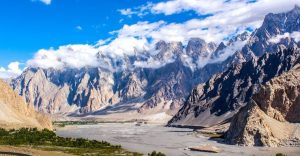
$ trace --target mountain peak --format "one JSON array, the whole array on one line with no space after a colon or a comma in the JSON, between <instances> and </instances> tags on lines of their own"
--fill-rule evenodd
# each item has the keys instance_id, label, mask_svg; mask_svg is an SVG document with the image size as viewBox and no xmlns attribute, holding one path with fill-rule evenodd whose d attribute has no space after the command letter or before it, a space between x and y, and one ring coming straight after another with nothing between
<instances>
[{"instance_id":1,"label":"mountain peak","mask_svg":"<svg viewBox=\"0 0 300 156\"><path fill-rule=\"evenodd\" d=\"M293 9L292 12L296 11L300 11L300 6L296 4Z\"/></svg>"},{"instance_id":2,"label":"mountain peak","mask_svg":"<svg viewBox=\"0 0 300 156\"><path fill-rule=\"evenodd\" d=\"M194 42L206 43L205 40L202 39L197 37L192 37L194 38L190 38L189 43Z\"/></svg>"},{"instance_id":3,"label":"mountain peak","mask_svg":"<svg viewBox=\"0 0 300 156\"><path fill-rule=\"evenodd\" d=\"M187 46L186 51L188 55L193 57L194 58L203 57L207 57L209 54L210 53L214 51L216 47L214 43L208 43L204 40L200 38L191 38L188 43Z\"/></svg>"},{"instance_id":4,"label":"mountain peak","mask_svg":"<svg viewBox=\"0 0 300 156\"><path fill-rule=\"evenodd\" d=\"M161 40L159 41L155 44L155 49L158 50L162 49L162 48L167 46L167 43L165 41Z\"/></svg>"}]
</instances>

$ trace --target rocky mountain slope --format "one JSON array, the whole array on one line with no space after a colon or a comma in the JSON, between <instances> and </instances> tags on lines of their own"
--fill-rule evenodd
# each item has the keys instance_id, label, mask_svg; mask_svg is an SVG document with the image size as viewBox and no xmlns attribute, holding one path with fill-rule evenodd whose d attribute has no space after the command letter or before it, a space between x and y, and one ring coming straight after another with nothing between
<instances>
[{"instance_id":1,"label":"rocky mountain slope","mask_svg":"<svg viewBox=\"0 0 300 156\"><path fill-rule=\"evenodd\" d=\"M29 68L18 77L10 82L15 91L25 98L26 102L33 104L36 110L52 114L84 114L105 115L115 113L134 111L139 113L154 114L164 112L170 115L174 115L188 95L194 85L207 80L214 74L228 68L231 58L226 61L216 59L222 56L226 48L231 48L237 41L246 40L247 32L241 40L239 35L226 44L222 43L218 50L214 43L208 43L201 39L197 38L192 38L185 47L179 42L174 42L168 43L161 41L156 44L154 52L146 52L142 55L128 56L120 60L103 55L100 51L97 56L100 62L104 62L107 65L96 68L89 67L78 69ZM217 60L209 65L206 60Z\"/></svg>"},{"instance_id":2,"label":"rocky mountain slope","mask_svg":"<svg viewBox=\"0 0 300 156\"><path fill-rule=\"evenodd\" d=\"M300 55L299 50L285 50L275 53L267 53L265 54L257 60L254 59L241 65L237 65L222 73L214 76L207 82L204 84L199 85L195 88L185 104L178 113L169 123L169 125L180 126L190 126L209 127L223 122L230 118L242 107L250 100L252 95L259 89L259 84L262 84L268 81L273 77L278 76L284 72L289 70L294 66L300 62Z\"/></svg>"},{"instance_id":3,"label":"rocky mountain slope","mask_svg":"<svg viewBox=\"0 0 300 156\"><path fill-rule=\"evenodd\" d=\"M251 146L271 146L273 147L285 145L300 146L300 120L299 116L300 110L300 98L299 94L300 90L300 67L298 63L292 70L272 79L260 87L259 92L254 95L246 107L242 108L232 121L226 136L226 141L231 144L237 144Z\"/></svg>"},{"instance_id":4,"label":"rocky mountain slope","mask_svg":"<svg viewBox=\"0 0 300 156\"><path fill-rule=\"evenodd\" d=\"M300 31L300 25L299 21L300 17L300 8L296 6L294 9L286 13L274 14L268 14L265 18L263 25L258 29L252 33L249 39L240 52L239 50L229 58L237 58L230 61L235 62L236 59L238 62L249 61L245 63L232 66L226 71L220 74L216 74L205 83L198 85L191 93L188 99L180 110L169 123L170 126L186 126L209 127L224 122L229 119L242 107L250 100L252 95L257 91L259 84L263 84L272 78L279 75L284 72L287 71L297 63L298 53L294 51L287 51L283 49L291 48L295 49L299 47L300 43L298 40L288 35L281 37L284 34L291 34ZM274 38L278 38L278 41L274 42Z\"/></svg>"},{"instance_id":5,"label":"rocky mountain slope","mask_svg":"<svg viewBox=\"0 0 300 156\"><path fill-rule=\"evenodd\" d=\"M49 117L40 113L36 112L32 106L25 103L22 97L21 97L14 92L7 83L3 82L5 81L0 80L0 104L1 108L0 113L0 127L7 129L29 127L31 128L36 127L40 129L44 128L51 129L52 129L52 123Z\"/></svg>"}]
</instances>

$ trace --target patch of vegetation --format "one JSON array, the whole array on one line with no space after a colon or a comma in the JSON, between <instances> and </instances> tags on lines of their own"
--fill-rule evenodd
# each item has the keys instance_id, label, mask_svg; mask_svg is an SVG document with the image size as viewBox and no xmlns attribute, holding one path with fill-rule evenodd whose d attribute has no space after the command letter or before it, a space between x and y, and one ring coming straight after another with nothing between
<instances>
[{"instance_id":1,"label":"patch of vegetation","mask_svg":"<svg viewBox=\"0 0 300 156\"><path fill-rule=\"evenodd\" d=\"M224 137L224 133L211 132L207 131L198 131L200 132L196 132L206 137L209 137L211 139L220 139L218 138L223 139Z\"/></svg>"},{"instance_id":2,"label":"patch of vegetation","mask_svg":"<svg viewBox=\"0 0 300 156\"><path fill-rule=\"evenodd\" d=\"M78 155L112 155L112 156L116 155L139 156L143 154L129 152L124 150L120 145L112 145L108 142L104 141L89 140L81 138L65 138L57 136L54 132L46 129L40 131L35 128L22 128L18 130L10 130L8 131L4 129L0 128L0 145L23 146L31 146L37 149L40 149L48 151L61 151L67 153Z\"/></svg>"},{"instance_id":3,"label":"patch of vegetation","mask_svg":"<svg viewBox=\"0 0 300 156\"><path fill-rule=\"evenodd\" d=\"M139 121L147 122L144 120L136 120L120 121L99 121L91 120L87 120L85 121L55 121L54 120L53 125L59 127L64 127L70 125L92 125L102 123L131 123Z\"/></svg>"},{"instance_id":4,"label":"patch of vegetation","mask_svg":"<svg viewBox=\"0 0 300 156\"><path fill-rule=\"evenodd\" d=\"M285 154L281 153L277 153L276 156L287 156Z\"/></svg>"},{"instance_id":5,"label":"patch of vegetation","mask_svg":"<svg viewBox=\"0 0 300 156\"><path fill-rule=\"evenodd\" d=\"M148 156L166 156L166 155L160 152L153 151L152 153L148 153Z\"/></svg>"},{"instance_id":6,"label":"patch of vegetation","mask_svg":"<svg viewBox=\"0 0 300 156\"><path fill-rule=\"evenodd\" d=\"M94 121L55 121L54 120L53 125L60 127L64 127L70 125L88 125L97 124L100 122Z\"/></svg>"}]
</instances>

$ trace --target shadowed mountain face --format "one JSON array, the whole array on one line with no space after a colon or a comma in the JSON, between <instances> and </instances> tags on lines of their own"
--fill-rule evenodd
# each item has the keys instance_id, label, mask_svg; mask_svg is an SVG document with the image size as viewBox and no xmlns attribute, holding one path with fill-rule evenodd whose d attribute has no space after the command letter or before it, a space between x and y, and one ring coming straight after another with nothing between
<instances>
[{"instance_id":1,"label":"shadowed mountain face","mask_svg":"<svg viewBox=\"0 0 300 156\"><path fill-rule=\"evenodd\" d=\"M184 105L176 115L168 124L172 126L190 126L209 127L223 122L231 117L243 106L249 101L254 93L256 93L259 88L259 84L263 84L272 78L277 76L286 71L288 71L300 61L300 54L299 50L285 50L273 54L267 53L265 54L257 60L254 59L241 65L237 65L220 74L213 76L209 81L204 84L198 85L193 91Z\"/></svg>"},{"instance_id":2,"label":"shadowed mountain face","mask_svg":"<svg viewBox=\"0 0 300 156\"><path fill-rule=\"evenodd\" d=\"M299 63L299 54L298 50L283 50L289 48L295 49L299 47L300 42L289 37L280 38L278 42L274 42L271 40L285 33L292 33L300 31L300 25L299 21L300 17L300 8L296 6L292 11L286 13L276 14L271 14L267 15L263 24L260 28L253 32L247 43L243 48L241 52L237 52L232 56L230 58L234 57L241 58L248 62L230 67L228 70L220 74L215 75L203 84L199 84L191 93L188 99L180 110L169 123L170 126L190 126L207 127L221 123L232 117L234 114L250 100L252 95L259 89L259 84L263 84L274 77L279 75L286 71L290 70L295 64ZM233 63L235 59L231 59Z\"/></svg>"}]
</instances>

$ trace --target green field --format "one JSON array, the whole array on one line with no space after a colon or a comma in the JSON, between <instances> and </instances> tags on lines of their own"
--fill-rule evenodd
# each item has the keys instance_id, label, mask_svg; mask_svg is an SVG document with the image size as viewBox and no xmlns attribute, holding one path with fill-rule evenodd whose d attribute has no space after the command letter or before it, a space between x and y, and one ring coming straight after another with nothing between
<instances>
[{"instance_id":1,"label":"green field","mask_svg":"<svg viewBox=\"0 0 300 156\"><path fill-rule=\"evenodd\" d=\"M119 145L113 145L105 141L88 140L81 138L73 139L75 138L65 138L57 136L54 132L46 129L42 130L41 131L35 128L31 129L26 128L22 128L18 130L10 130L0 129L0 145L23 146L30 146L34 148L49 151L60 151L71 154L78 155L110 155L115 156L119 155L132 156L139 156L143 154L134 152L130 152L125 150Z\"/></svg>"}]
</instances>

